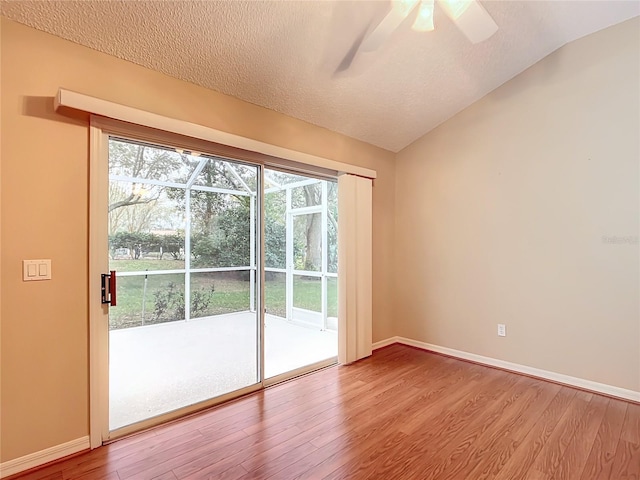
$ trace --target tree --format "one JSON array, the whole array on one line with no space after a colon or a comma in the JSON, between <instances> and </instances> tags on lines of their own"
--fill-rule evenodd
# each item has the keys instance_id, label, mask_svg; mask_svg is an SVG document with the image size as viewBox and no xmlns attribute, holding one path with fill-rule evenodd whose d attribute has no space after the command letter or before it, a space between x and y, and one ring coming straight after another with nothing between
<instances>
[{"instance_id":1,"label":"tree","mask_svg":"<svg viewBox=\"0 0 640 480\"><path fill-rule=\"evenodd\" d=\"M214 218L226 209L226 196L218 193L209 192L198 190L191 190L191 204L192 230L200 233L211 232L213 226ZM203 168L198 178L201 185L231 188L235 187L229 184L224 171L224 167L217 162L209 160ZM176 190L173 194L174 198L184 204L185 198L185 194L184 190Z\"/></svg>"},{"instance_id":2,"label":"tree","mask_svg":"<svg viewBox=\"0 0 640 480\"><path fill-rule=\"evenodd\" d=\"M223 188L229 190L235 190L248 193L245 185L250 189L254 190L257 182L257 168L240 165L231 166L227 160L208 157L199 157L198 163L205 162L195 180L194 185L199 186ZM239 202L249 205L250 198L245 195L224 194L196 189L192 189L190 193L191 201L190 205L192 226L192 230L203 233L211 230L215 217L219 215ZM167 190L168 197L178 202L185 208L185 189ZM188 170L177 182L186 184L192 173Z\"/></svg>"},{"instance_id":3,"label":"tree","mask_svg":"<svg viewBox=\"0 0 640 480\"><path fill-rule=\"evenodd\" d=\"M306 242L304 260L304 270L313 271L321 270L322 262L322 232L321 225L322 221L320 212L306 215L306 233L305 238ZM307 185L303 187L305 202L306 206L322 205L322 190L320 182L315 184Z\"/></svg>"},{"instance_id":4,"label":"tree","mask_svg":"<svg viewBox=\"0 0 640 480\"><path fill-rule=\"evenodd\" d=\"M158 249L160 259L165 254L171 254L173 258L180 259L184 248L183 221L191 222L191 248L194 266L230 266L249 265L250 203L256 199L252 196L209 192L195 188L190 190L190 218L185 220L186 202L186 189L153 185L135 180L157 180L185 184L191 179L196 186L208 186L240 191L255 190L257 183L257 168L235 164L232 168L227 160L217 158L192 155L163 148L114 139L110 143L110 175L132 178L132 181L110 181L110 233L112 238L121 233L158 232L154 248ZM284 192L273 192L265 196L265 238L267 267L286 268L286 254L285 250L286 228L285 215L286 205ZM304 226L298 224L294 236L294 252L298 268L318 271L322 263L322 217L320 212L299 217ZM293 207L321 205L322 189L320 182L292 189ZM337 264L336 231L337 208L329 207L328 256L330 269ZM306 177L270 171L269 175L282 185L308 179ZM136 245L144 245L138 250L152 248L138 238L135 242L129 240L126 247L135 254ZM335 184L329 184L330 197L335 191ZM123 244L123 237L117 237L117 241ZM190 178L197 171L197 179Z\"/></svg>"},{"instance_id":5,"label":"tree","mask_svg":"<svg viewBox=\"0 0 640 480\"><path fill-rule=\"evenodd\" d=\"M298 222L294 222L294 258L298 269L317 271L321 269L323 244L322 233L322 215L318 213L304 215L304 226ZM328 181L328 239L327 243L329 271L337 272L337 183ZM269 247L270 234L269 229L269 222L275 218L283 225L286 211L284 189L281 194L277 192L269 193L265 198L265 231L267 246L267 261L272 250ZM322 184L318 182L312 184L291 188L291 200L293 208L299 208L322 205ZM271 171L267 175L272 182L282 186L307 180L307 177ZM269 208L272 203L277 205L278 209ZM284 269L284 259L280 267ZM284 232L281 236L284 240ZM280 249L284 252L284 246Z\"/></svg>"},{"instance_id":6,"label":"tree","mask_svg":"<svg viewBox=\"0 0 640 480\"><path fill-rule=\"evenodd\" d=\"M175 176L194 169L194 162L187 156L168 149L125 141L112 139L109 143L109 171L110 175L132 178L132 181L109 181L109 231L112 235L120 231L135 232L144 231L154 227L151 223L156 219L164 215L158 210L164 207L160 204L167 187L153 185L135 180L159 180L164 181L175 180Z\"/></svg>"},{"instance_id":7,"label":"tree","mask_svg":"<svg viewBox=\"0 0 640 480\"><path fill-rule=\"evenodd\" d=\"M110 182L109 191L109 204L111 209L109 213L109 232L114 233L121 231L134 232L147 230L151 227L151 223L161 207L158 201L161 194L156 192L149 194L147 190L140 189L134 196L129 193L130 187L120 182ZM126 205L122 204L124 201L133 202Z\"/></svg>"},{"instance_id":8,"label":"tree","mask_svg":"<svg viewBox=\"0 0 640 480\"><path fill-rule=\"evenodd\" d=\"M250 266L250 203L256 199L252 196L221 193L192 189L190 193L191 248L194 264L201 267ZM257 169L249 167L232 170L226 161L219 159L203 159L207 162L202 167L195 183L195 185L223 188L231 190L246 191L245 185L255 187ZM167 193L184 208L186 204L186 190L176 189Z\"/></svg>"},{"instance_id":9,"label":"tree","mask_svg":"<svg viewBox=\"0 0 640 480\"><path fill-rule=\"evenodd\" d=\"M170 254L174 260L183 260L183 252L185 241L184 234L185 233L181 232L176 234L171 234L159 236L160 240L160 245L161 249L160 254L160 259L162 259L165 253Z\"/></svg>"},{"instance_id":10,"label":"tree","mask_svg":"<svg viewBox=\"0 0 640 480\"><path fill-rule=\"evenodd\" d=\"M338 259L338 248L337 242L338 226L337 222L338 216L338 204L337 200L338 188L337 182L328 182L327 191L328 195L327 202L328 221L327 242L327 247L328 271L330 272L337 273Z\"/></svg>"},{"instance_id":11,"label":"tree","mask_svg":"<svg viewBox=\"0 0 640 480\"><path fill-rule=\"evenodd\" d=\"M284 189L267 193L264 199L265 219L265 266L272 268L278 268L282 269L286 268L286 197Z\"/></svg>"},{"instance_id":12,"label":"tree","mask_svg":"<svg viewBox=\"0 0 640 480\"><path fill-rule=\"evenodd\" d=\"M239 202L238 206L228 209L224 214L219 217L218 226L219 232L224 234L217 238L219 247L225 254L220 266L250 265L250 212L248 204L244 202ZM243 197L247 199L250 197Z\"/></svg>"},{"instance_id":13,"label":"tree","mask_svg":"<svg viewBox=\"0 0 640 480\"><path fill-rule=\"evenodd\" d=\"M171 171L183 166L184 160L180 155L161 148L150 148L145 145L115 140L111 140L109 144L109 174L142 179L153 179L158 180L165 179ZM127 206L151 203L155 201L161 189L149 189L139 183L133 182L127 186L129 191L125 191L124 185L115 186L121 195L117 199L110 193L109 212ZM110 186L115 183L111 181Z\"/></svg>"},{"instance_id":14,"label":"tree","mask_svg":"<svg viewBox=\"0 0 640 480\"><path fill-rule=\"evenodd\" d=\"M113 257L116 249L128 249L131 259L139 259L143 253L150 251L159 245L160 241L157 236L148 233L140 232L119 232L109 237L109 242Z\"/></svg>"}]
</instances>

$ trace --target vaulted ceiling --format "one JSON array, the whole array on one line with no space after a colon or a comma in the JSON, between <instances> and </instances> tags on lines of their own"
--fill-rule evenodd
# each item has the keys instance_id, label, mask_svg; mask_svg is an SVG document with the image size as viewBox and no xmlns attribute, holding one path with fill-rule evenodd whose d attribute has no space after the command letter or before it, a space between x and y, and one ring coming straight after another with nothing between
<instances>
[{"instance_id":1,"label":"vaulted ceiling","mask_svg":"<svg viewBox=\"0 0 640 480\"><path fill-rule=\"evenodd\" d=\"M640 14L640 1L485 1L481 2L499 26L498 32L483 43L471 44L437 6L435 13L435 32L419 33L402 24L377 52L358 54L348 71L336 73L336 69L360 34L377 23L390 8L388 1L96 1L2 1L3 16L72 41L158 71L318 125L396 152L566 43Z\"/></svg>"}]
</instances>

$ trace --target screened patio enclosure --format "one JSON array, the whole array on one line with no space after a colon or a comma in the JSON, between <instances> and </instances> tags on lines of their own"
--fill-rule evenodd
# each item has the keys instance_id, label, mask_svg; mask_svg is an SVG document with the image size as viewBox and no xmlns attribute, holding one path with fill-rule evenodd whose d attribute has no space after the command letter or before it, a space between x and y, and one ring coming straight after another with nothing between
<instances>
[{"instance_id":1,"label":"screened patio enclosure","mask_svg":"<svg viewBox=\"0 0 640 480\"><path fill-rule=\"evenodd\" d=\"M109 142L109 263L118 280L118 305L109 310L109 423L112 430L261 382L261 362L264 357L264 379L337 356L337 183L267 169L262 176L259 167L222 158L112 137ZM260 211L264 210L264 306L260 306ZM260 307L265 309L264 339L260 339Z\"/></svg>"}]
</instances>

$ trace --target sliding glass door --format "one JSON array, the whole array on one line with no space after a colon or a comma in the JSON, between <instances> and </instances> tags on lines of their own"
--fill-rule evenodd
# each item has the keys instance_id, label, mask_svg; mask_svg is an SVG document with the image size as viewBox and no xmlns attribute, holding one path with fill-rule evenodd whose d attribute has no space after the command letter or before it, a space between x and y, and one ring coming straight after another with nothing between
<instances>
[{"instance_id":1,"label":"sliding glass door","mask_svg":"<svg viewBox=\"0 0 640 480\"><path fill-rule=\"evenodd\" d=\"M333 182L265 169L265 305L266 309L265 326L265 378L279 378L288 372L299 371L307 367L336 360L338 348L337 337L337 184Z\"/></svg>"},{"instance_id":2,"label":"sliding glass door","mask_svg":"<svg viewBox=\"0 0 640 480\"><path fill-rule=\"evenodd\" d=\"M109 181L108 250L110 270L117 271L117 303L109 309L109 430L113 431L260 383L260 335L258 255L259 249L258 206L259 168L203 154L111 137L109 141Z\"/></svg>"},{"instance_id":3,"label":"sliding glass door","mask_svg":"<svg viewBox=\"0 0 640 480\"><path fill-rule=\"evenodd\" d=\"M337 293L337 183L274 170L213 155L103 133L104 156L108 161L100 188L104 215L100 217L100 247L92 254L105 271L102 277L103 306L95 316L100 348L100 372L99 395L102 440L111 439L150 426L337 361L338 344Z\"/></svg>"}]
</instances>

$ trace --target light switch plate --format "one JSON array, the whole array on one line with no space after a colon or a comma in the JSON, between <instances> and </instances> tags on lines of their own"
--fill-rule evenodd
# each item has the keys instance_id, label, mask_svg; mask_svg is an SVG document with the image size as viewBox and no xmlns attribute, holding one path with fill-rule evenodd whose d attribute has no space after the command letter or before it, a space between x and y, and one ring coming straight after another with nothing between
<instances>
[{"instance_id":1,"label":"light switch plate","mask_svg":"<svg viewBox=\"0 0 640 480\"><path fill-rule=\"evenodd\" d=\"M28 281L51 280L51 259L36 259L34 260L23 260L23 281Z\"/></svg>"}]
</instances>

